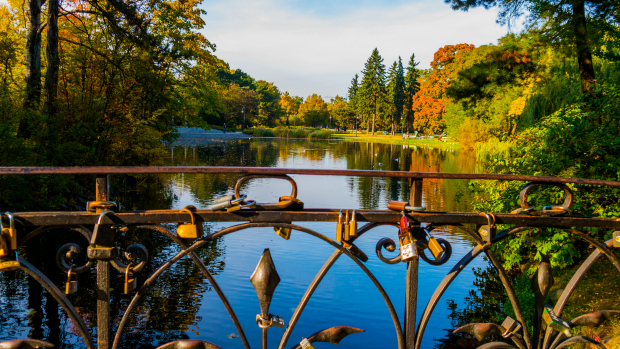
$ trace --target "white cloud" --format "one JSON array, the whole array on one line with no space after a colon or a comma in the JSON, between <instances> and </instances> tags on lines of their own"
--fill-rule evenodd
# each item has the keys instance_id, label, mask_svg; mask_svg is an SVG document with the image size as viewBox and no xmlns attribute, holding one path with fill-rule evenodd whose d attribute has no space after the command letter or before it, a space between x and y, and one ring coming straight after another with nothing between
<instances>
[{"instance_id":1,"label":"white cloud","mask_svg":"<svg viewBox=\"0 0 620 349\"><path fill-rule=\"evenodd\" d=\"M387 68L400 54L405 67L411 54L415 53L421 68L428 68L437 49L448 44L470 43L477 46L492 43L507 33L507 29L495 24L496 12L477 9L468 12L454 11L444 4L431 6L417 3L387 6L367 6L351 7L340 15L317 15L315 11L292 7L281 0L240 0L218 1L207 2L204 7L208 13L204 33L209 40L217 45L216 55L230 64L232 69L241 69L255 78L274 82L281 90L304 97L314 93L332 97L337 94L344 95L354 75L360 73L373 49L377 46Z\"/></svg>"}]
</instances>

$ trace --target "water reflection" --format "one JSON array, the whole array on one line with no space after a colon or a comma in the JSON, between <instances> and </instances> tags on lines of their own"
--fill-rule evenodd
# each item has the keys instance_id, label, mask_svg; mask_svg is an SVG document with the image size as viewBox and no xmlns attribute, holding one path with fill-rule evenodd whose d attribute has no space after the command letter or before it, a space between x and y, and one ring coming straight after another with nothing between
<instances>
[{"instance_id":1,"label":"water reflection","mask_svg":"<svg viewBox=\"0 0 620 349\"><path fill-rule=\"evenodd\" d=\"M461 151L383 144L328 141L253 139L202 146L177 146L170 149L169 165L204 166L245 166L332 169L363 169L436 172L476 172L476 166L473 154ZM295 231L288 242L275 234L272 229L252 229L227 236L200 250L199 255L216 278L236 312L252 345L258 346L261 334L253 319L260 309L249 278L265 247L269 247L282 281L275 292L271 311L288 321L309 283L332 252L332 248L312 237ZM167 271L141 301L126 330L121 347L150 348L180 338L204 339L226 348L243 348L235 329L218 297L189 258L185 258ZM300 339L326 327L345 325L363 328L368 332L350 336L339 345L345 347L385 347L385 343L397 343L394 329L384 302L372 284L352 261L342 256L327 275L310 301L291 337L290 347ZM0 315L0 340L30 336L50 341L61 347L74 347L79 340L71 322L42 288L23 275L0 274L0 288L3 311ZM121 202L124 209L182 208L188 204L207 209L215 198L231 193L239 175L178 174L134 177L112 176L113 199ZM307 207L385 209L389 200L408 200L409 180L393 178L293 176L298 183L299 197ZM376 276L386 290L400 314L404 308L405 265L385 265L374 256L375 243L382 237L396 238L396 228L384 227L373 231L358 241L358 246L370 256L367 266ZM65 242L79 242L85 252L86 241L76 233L64 232L60 236L48 233L30 242L21 254L63 288L66 277L54 265L55 252ZM423 182L423 203L430 211L468 211L470 198L464 181L430 179ZM452 242L454 251L451 262L434 268L421 261L420 277L419 314L444 275L470 249L471 241L459 232L445 228L435 233ZM164 237L149 230L134 230L120 237L119 246L123 247L139 242L149 250L152 262L137 276L140 283L179 249ZM79 276L79 292L69 298L89 325L96 326L95 273L86 273ZM250 198L262 202L276 202L280 196L290 194L290 185L280 180L260 179L248 182L243 189ZM433 338L444 337L449 311L439 304L424 338L423 347L433 347ZM116 326L131 298L122 294L122 275L113 270L112 315ZM464 271L443 297L462 301L471 287L473 275ZM335 235L334 223L301 222L299 224L329 236ZM269 337L269 347L276 347L283 330L272 328ZM206 231L216 231L231 224L209 223ZM485 262L477 261L471 266L483 267Z\"/></svg>"}]
</instances>

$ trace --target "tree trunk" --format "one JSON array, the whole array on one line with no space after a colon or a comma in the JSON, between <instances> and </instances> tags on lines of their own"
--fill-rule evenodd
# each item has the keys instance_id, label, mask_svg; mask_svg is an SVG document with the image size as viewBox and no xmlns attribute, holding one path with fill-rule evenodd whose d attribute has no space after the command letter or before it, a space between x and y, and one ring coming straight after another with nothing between
<instances>
[{"instance_id":1,"label":"tree trunk","mask_svg":"<svg viewBox=\"0 0 620 349\"><path fill-rule=\"evenodd\" d=\"M372 127L372 136L376 135L375 134L375 129L376 111L376 96L374 96L373 99L373 110Z\"/></svg>"},{"instance_id":2,"label":"tree trunk","mask_svg":"<svg viewBox=\"0 0 620 349\"><path fill-rule=\"evenodd\" d=\"M57 105L56 101L57 97L58 73L59 69L58 38L58 24L59 0L49 0L48 10L47 31L47 45L46 49L47 61L47 66L44 89L45 91L45 98L43 110L44 115L48 116L55 116L57 109Z\"/></svg>"},{"instance_id":3,"label":"tree trunk","mask_svg":"<svg viewBox=\"0 0 620 349\"><path fill-rule=\"evenodd\" d=\"M25 110L30 110L35 108L39 105L41 93L41 36L39 32L41 24L41 8L42 4L41 0L26 0L25 5L26 39L25 62L25 91L23 106ZM26 119L22 118L19 125L18 134L20 137L29 138L31 134L30 128Z\"/></svg>"},{"instance_id":4,"label":"tree trunk","mask_svg":"<svg viewBox=\"0 0 620 349\"><path fill-rule=\"evenodd\" d=\"M585 0L573 0L572 6L573 12L573 25L579 70L582 92L585 94L589 93L595 80L595 77L592 60L592 53L587 40L587 32L585 6Z\"/></svg>"},{"instance_id":5,"label":"tree trunk","mask_svg":"<svg viewBox=\"0 0 620 349\"><path fill-rule=\"evenodd\" d=\"M394 116L392 115L391 131L391 135L394 136L395 134L395 125Z\"/></svg>"}]
</instances>

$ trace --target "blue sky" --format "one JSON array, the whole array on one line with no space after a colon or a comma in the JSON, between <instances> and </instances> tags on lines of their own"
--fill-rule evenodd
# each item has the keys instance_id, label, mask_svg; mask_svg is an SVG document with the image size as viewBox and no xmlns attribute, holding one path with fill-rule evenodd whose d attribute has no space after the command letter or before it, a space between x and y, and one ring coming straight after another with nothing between
<instances>
[{"instance_id":1,"label":"blue sky","mask_svg":"<svg viewBox=\"0 0 620 349\"><path fill-rule=\"evenodd\" d=\"M354 75L362 70L373 49L377 46L387 68L401 55L405 66L414 52L420 68L429 68L435 51L448 44L470 43L477 46L492 43L507 33L508 29L495 24L496 10L473 9L468 12L455 11L441 1L432 2L395 0L390 1L350 0L329 1L325 0L207 0L201 5L207 12L203 33L209 40L217 45L216 55L230 64L231 69L241 69L255 78L273 82L282 90L305 98L315 92L327 99L336 95L344 95Z\"/></svg>"}]
</instances>

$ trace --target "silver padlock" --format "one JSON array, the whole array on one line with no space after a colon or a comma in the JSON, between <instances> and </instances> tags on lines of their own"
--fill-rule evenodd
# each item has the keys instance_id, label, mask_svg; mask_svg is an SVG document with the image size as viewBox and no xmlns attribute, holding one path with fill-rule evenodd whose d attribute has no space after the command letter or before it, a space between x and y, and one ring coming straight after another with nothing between
<instances>
[{"instance_id":1,"label":"silver padlock","mask_svg":"<svg viewBox=\"0 0 620 349\"><path fill-rule=\"evenodd\" d=\"M214 211L227 210L227 211L231 208L237 208L237 207L241 208L240 205L245 199L247 196L246 194L242 194L238 199L233 195L229 195L215 200L210 209Z\"/></svg>"},{"instance_id":2,"label":"silver padlock","mask_svg":"<svg viewBox=\"0 0 620 349\"><path fill-rule=\"evenodd\" d=\"M481 237L484 242L490 242L495 238L497 231L497 229L495 225L495 218L493 214L491 213L480 213L480 215L482 215L486 217L488 222L487 225L482 225L478 230L479 233Z\"/></svg>"},{"instance_id":3,"label":"silver padlock","mask_svg":"<svg viewBox=\"0 0 620 349\"><path fill-rule=\"evenodd\" d=\"M402 213L402 217L399 224L399 237L401 257L401 262L408 262L418 258L418 254L415 241L412 237L412 235L408 225L408 221L404 211Z\"/></svg>"}]
</instances>

